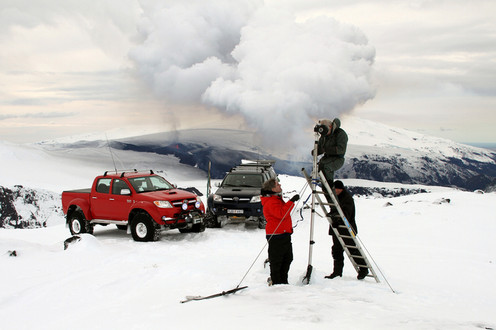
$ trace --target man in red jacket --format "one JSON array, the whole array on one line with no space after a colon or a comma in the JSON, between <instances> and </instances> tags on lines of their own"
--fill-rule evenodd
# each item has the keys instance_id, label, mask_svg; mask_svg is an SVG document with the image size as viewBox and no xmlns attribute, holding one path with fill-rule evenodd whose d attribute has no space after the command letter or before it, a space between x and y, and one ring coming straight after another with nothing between
<instances>
[{"instance_id":1,"label":"man in red jacket","mask_svg":"<svg viewBox=\"0 0 496 330\"><path fill-rule=\"evenodd\" d=\"M266 238L268 241L268 250L270 266L270 272L269 285L274 284L288 284L288 274L291 263L293 259L291 236L293 232L291 217L290 212L299 198L299 195L293 196L290 201L286 202L281 198L282 189L280 183L275 179L270 179L263 184L261 201L262 203L264 216L266 220Z\"/></svg>"}]
</instances>

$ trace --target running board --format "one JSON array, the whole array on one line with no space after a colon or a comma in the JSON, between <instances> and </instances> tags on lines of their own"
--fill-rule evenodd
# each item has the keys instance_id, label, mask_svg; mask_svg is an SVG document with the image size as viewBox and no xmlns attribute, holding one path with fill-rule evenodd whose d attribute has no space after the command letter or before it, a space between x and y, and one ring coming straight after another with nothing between
<instances>
[{"instance_id":1,"label":"running board","mask_svg":"<svg viewBox=\"0 0 496 330\"><path fill-rule=\"evenodd\" d=\"M124 225L128 226L128 221L126 220L113 220L97 219L93 219L89 222L92 224L107 224Z\"/></svg>"}]
</instances>

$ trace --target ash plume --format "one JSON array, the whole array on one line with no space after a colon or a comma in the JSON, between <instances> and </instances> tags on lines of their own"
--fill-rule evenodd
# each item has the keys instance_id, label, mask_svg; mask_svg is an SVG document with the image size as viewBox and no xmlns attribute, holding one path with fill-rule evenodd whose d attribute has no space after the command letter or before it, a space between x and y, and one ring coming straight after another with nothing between
<instances>
[{"instance_id":1,"label":"ash plume","mask_svg":"<svg viewBox=\"0 0 496 330\"><path fill-rule=\"evenodd\" d=\"M332 18L322 16L299 22L292 13L268 6L261 1L173 1L143 5L143 12L139 29L141 38L138 45L129 53L139 77L150 87L157 96L170 102L212 106L228 114L241 114L248 125L257 130L266 145L276 147L298 146L302 140L308 146L308 133L317 119L337 117L353 110L356 105L361 104L374 97L374 88L371 75L376 50L368 43L366 36L356 27L341 23Z\"/></svg>"}]
</instances>

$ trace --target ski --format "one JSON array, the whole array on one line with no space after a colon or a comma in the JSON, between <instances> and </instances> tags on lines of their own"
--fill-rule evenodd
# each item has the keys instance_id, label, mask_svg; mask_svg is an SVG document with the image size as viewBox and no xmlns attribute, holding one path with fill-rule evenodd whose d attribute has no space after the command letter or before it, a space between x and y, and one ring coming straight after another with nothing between
<instances>
[{"instance_id":1,"label":"ski","mask_svg":"<svg viewBox=\"0 0 496 330\"><path fill-rule=\"evenodd\" d=\"M241 287L238 287L227 291L223 291L219 293L210 295L208 296L187 296L186 295L185 300L181 301L181 303L185 303L190 301L203 300L209 299L226 295L235 293L235 292L239 291L248 287L249 286L245 286Z\"/></svg>"}]
</instances>

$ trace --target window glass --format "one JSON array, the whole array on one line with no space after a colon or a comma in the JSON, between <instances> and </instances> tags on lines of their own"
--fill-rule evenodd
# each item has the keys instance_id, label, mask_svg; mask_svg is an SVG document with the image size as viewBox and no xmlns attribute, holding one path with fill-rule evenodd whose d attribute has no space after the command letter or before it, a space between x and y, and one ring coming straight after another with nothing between
<instances>
[{"instance_id":1,"label":"window glass","mask_svg":"<svg viewBox=\"0 0 496 330\"><path fill-rule=\"evenodd\" d=\"M111 178L100 178L97 183L96 190L96 192L101 193L109 193L110 187Z\"/></svg>"},{"instance_id":2,"label":"window glass","mask_svg":"<svg viewBox=\"0 0 496 330\"><path fill-rule=\"evenodd\" d=\"M126 182L122 180L118 179L114 179L112 187L112 194L122 195L121 194L122 189L129 189L129 188Z\"/></svg>"},{"instance_id":3,"label":"window glass","mask_svg":"<svg viewBox=\"0 0 496 330\"><path fill-rule=\"evenodd\" d=\"M149 176L145 177L130 178L129 181L135 190L139 193L144 192L148 192L162 190L168 190L174 188L169 182L160 176Z\"/></svg>"},{"instance_id":4,"label":"window glass","mask_svg":"<svg viewBox=\"0 0 496 330\"><path fill-rule=\"evenodd\" d=\"M262 175L258 174L234 174L234 173L227 176L221 186L236 187L254 187L261 188L263 181Z\"/></svg>"}]
</instances>

